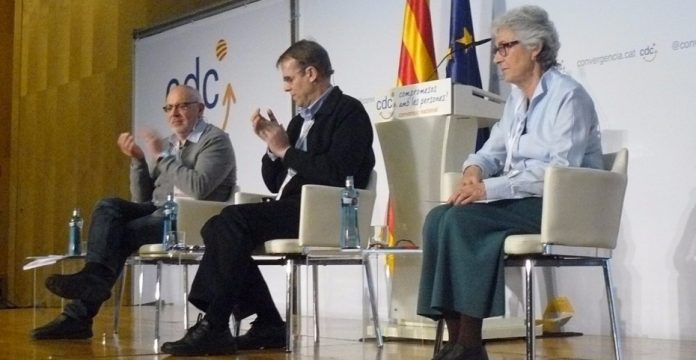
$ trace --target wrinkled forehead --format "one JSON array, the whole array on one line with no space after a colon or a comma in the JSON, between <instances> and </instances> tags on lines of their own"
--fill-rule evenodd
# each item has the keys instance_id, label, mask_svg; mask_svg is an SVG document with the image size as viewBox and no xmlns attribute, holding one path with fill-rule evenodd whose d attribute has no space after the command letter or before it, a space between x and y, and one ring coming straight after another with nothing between
<instances>
[{"instance_id":1,"label":"wrinkled forehead","mask_svg":"<svg viewBox=\"0 0 696 360\"><path fill-rule=\"evenodd\" d=\"M502 27L498 29L494 35L494 43L497 45L508 42L518 40L517 37L516 33L509 28L507 27Z\"/></svg>"}]
</instances>

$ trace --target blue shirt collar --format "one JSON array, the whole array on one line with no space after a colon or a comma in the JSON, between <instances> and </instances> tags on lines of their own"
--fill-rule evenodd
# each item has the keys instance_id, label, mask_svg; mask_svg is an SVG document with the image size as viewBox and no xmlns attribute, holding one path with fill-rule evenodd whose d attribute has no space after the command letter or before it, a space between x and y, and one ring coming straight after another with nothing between
<instances>
[{"instance_id":1,"label":"blue shirt collar","mask_svg":"<svg viewBox=\"0 0 696 360\"><path fill-rule=\"evenodd\" d=\"M555 78L559 71L554 68L550 68L544 73L540 79L530 100L528 106L525 106L526 100L525 96L521 96L516 106L515 113L518 115L528 113L535 103L547 92L548 84L550 82ZM515 87L521 94L521 90L515 86Z\"/></svg>"},{"instance_id":2,"label":"blue shirt collar","mask_svg":"<svg viewBox=\"0 0 696 360\"><path fill-rule=\"evenodd\" d=\"M555 77L558 72L555 68L550 68L545 72L540 79L539 83L536 88L531 101L540 96L546 92L548 87L548 83Z\"/></svg>"},{"instance_id":3,"label":"blue shirt collar","mask_svg":"<svg viewBox=\"0 0 696 360\"><path fill-rule=\"evenodd\" d=\"M298 114L305 120L312 120L316 114L323 104L326 98L333 88L333 86L330 86L317 100L307 107L298 107Z\"/></svg>"}]
</instances>

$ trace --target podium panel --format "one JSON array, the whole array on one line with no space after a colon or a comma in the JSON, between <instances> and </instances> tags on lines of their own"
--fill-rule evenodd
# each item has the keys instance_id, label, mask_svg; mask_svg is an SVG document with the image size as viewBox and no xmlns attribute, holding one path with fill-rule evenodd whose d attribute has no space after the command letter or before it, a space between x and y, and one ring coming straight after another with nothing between
<instances>
[{"instance_id":1,"label":"podium panel","mask_svg":"<svg viewBox=\"0 0 696 360\"><path fill-rule=\"evenodd\" d=\"M435 85L424 83L395 89L394 93L418 94L418 87L430 88L445 86L445 90L438 89L439 98L447 98L451 93L451 102L447 103L444 115L441 109L410 109L403 114L438 113L440 115L413 116L398 118L375 124L382 150L395 223L394 235L396 240L407 239L422 248L422 230L424 219L430 210L444 201L441 197L441 182L443 172L461 172L461 165L467 155L475 150L477 128L490 126L502 116L503 102L498 96L469 86L449 84L440 79ZM390 274L389 319L384 331L387 336L410 338L432 338L434 334L434 323L416 314L417 294L420 276L421 258L414 256L395 259L392 274ZM400 114L397 108L395 115Z\"/></svg>"},{"instance_id":2,"label":"podium panel","mask_svg":"<svg viewBox=\"0 0 696 360\"><path fill-rule=\"evenodd\" d=\"M393 120L375 124L383 155L395 220L395 238L411 240L420 247L422 223L428 212L441 201L440 188L442 174L447 171L459 171L464 158L475 146L478 124L470 119L450 115L401 120Z\"/></svg>"}]
</instances>

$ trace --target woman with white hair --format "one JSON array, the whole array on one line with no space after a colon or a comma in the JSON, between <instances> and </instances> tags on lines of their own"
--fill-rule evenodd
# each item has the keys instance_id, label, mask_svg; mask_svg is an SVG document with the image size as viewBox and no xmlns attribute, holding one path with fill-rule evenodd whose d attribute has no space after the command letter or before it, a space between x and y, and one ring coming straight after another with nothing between
<instances>
[{"instance_id":1,"label":"woman with white hair","mask_svg":"<svg viewBox=\"0 0 696 360\"><path fill-rule=\"evenodd\" d=\"M503 244L506 236L521 233L540 233L544 172L548 166L564 166L602 168L602 154L598 121L592 99L580 84L557 69L557 55L560 45L555 27L545 10L536 6L524 6L510 10L494 21L494 59L504 80L513 85L501 118L492 128L490 138L477 153L469 155L463 164L461 180L446 204L437 207L428 214L423 227L424 248L422 273L419 292L418 314L435 320L444 319L448 328L449 341L434 358L438 360L471 360L488 359L481 338L482 320L487 317L504 315L504 293Z\"/></svg>"}]
</instances>

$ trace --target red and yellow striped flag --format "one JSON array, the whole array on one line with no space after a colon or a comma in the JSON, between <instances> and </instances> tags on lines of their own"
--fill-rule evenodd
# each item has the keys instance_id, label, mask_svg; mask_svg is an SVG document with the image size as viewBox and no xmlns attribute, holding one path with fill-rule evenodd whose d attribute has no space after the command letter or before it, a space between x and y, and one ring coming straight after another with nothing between
<instances>
[{"instance_id":1,"label":"red and yellow striped flag","mask_svg":"<svg viewBox=\"0 0 696 360\"><path fill-rule=\"evenodd\" d=\"M434 51L431 20L429 6L429 0L407 0L404 13L404 19L397 86L408 85L426 81L439 79L435 63Z\"/></svg>"},{"instance_id":2,"label":"red and yellow striped flag","mask_svg":"<svg viewBox=\"0 0 696 360\"><path fill-rule=\"evenodd\" d=\"M426 81L439 79L435 63L431 19L429 8L429 0L407 0L405 8L397 86L408 85ZM390 198L387 211L387 246L396 246L395 232L394 202ZM387 267L392 273L394 266L394 256L387 256Z\"/></svg>"}]
</instances>

